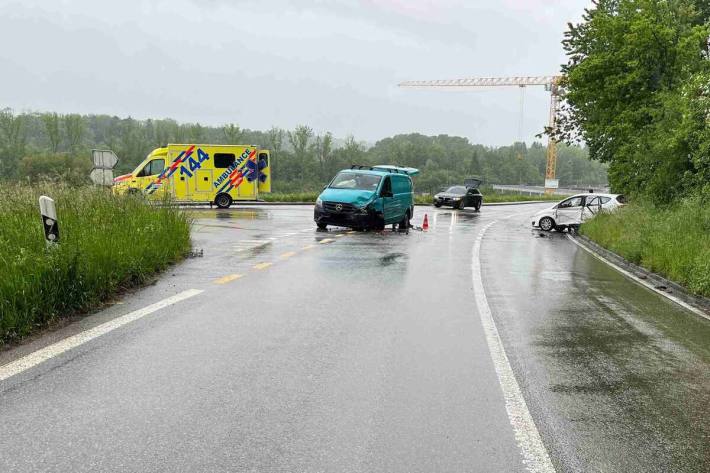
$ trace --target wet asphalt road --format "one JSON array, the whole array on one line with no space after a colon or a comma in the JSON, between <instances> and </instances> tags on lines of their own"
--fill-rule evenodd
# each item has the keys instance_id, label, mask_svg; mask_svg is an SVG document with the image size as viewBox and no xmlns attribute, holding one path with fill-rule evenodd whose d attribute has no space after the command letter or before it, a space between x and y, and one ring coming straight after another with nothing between
<instances>
[{"instance_id":1,"label":"wet asphalt road","mask_svg":"<svg viewBox=\"0 0 710 473\"><path fill-rule=\"evenodd\" d=\"M525 471L474 300L471 257L474 240L485 225L495 221L482 238L480 263L485 293L515 376L556 471L611 471L628 472L707 471L710 460L710 323L629 281L559 235L531 231L529 216L545 205L484 207L480 213L416 208L415 226L428 211L431 227L428 232L349 233L342 230L315 232L310 207L257 207L224 212L195 210L194 246L205 253L168 271L156 284L128 296L104 311L0 356L0 365L59 339L195 287L205 292L131 323L0 382L0 471L197 471L510 472Z\"/></svg>"}]
</instances>

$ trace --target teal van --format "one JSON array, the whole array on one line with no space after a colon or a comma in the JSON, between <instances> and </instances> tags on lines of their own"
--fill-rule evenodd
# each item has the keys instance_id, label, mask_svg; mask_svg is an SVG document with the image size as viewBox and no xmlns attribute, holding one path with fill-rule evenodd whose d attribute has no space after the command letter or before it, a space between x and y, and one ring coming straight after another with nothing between
<instances>
[{"instance_id":1,"label":"teal van","mask_svg":"<svg viewBox=\"0 0 710 473\"><path fill-rule=\"evenodd\" d=\"M328 225L347 227L359 230L367 228L381 229L390 224L398 224L400 229L408 228L413 212L413 186L411 177L420 173L417 169L386 165L370 166L353 165L350 169L340 171L324 189L318 198L314 210L314 219L319 229L326 229Z\"/></svg>"}]
</instances>

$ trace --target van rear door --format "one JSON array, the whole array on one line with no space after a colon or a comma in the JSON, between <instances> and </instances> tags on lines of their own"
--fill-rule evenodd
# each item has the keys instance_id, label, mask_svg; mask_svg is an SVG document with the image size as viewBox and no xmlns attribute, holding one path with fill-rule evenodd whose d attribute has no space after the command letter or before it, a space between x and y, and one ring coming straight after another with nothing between
<instances>
[{"instance_id":1,"label":"van rear door","mask_svg":"<svg viewBox=\"0 0 710 473\"><path fill-rule=\"evenodd\" d=\"M393 191L393 186L391 176L385 176L383 180L380 195L383 201L384 224L395 223L399 221L399 216L397 195Z\"/></svg>"}]
</instances>

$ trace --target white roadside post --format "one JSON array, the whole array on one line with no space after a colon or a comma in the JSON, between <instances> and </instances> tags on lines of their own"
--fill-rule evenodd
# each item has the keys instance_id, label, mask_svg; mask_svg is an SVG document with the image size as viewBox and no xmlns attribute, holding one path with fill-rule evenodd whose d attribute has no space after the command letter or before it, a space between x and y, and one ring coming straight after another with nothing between
<instances>
[{"instance_id":1,"label":"white roadside post","mask_svg":"<svg viewBox=\"0 0 710 473\"><path fill-rule=\"evenodd\" d=\"M55 204L54 200L46 196L40 196L39 201L41 215L46 239L48 247L51 247L59 242L59 229Z\"/></svg>"}]
</instances>

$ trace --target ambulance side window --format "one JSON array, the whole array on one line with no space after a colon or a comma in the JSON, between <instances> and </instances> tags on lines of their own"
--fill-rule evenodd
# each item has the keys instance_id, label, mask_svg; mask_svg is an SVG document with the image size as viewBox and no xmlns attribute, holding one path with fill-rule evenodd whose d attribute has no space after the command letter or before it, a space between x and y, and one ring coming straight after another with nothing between
<instances>
[{"instance_id":1,"label":"ambulance side window","mask_svg":"<svg viewBox=\"0 0 710 473\"><path fill-rule=\"evenodd\" d=\"M149 171L150 165L150 163L147 163L136 175L136 177L143 177L147 176Z\"/></svg>"},{"instance_id":2,"label":"ambulance side window","mask_svg":"<svg viewBox=\"0 0 710 473\"><path fill-rule=\"evenodd\" d=\"M259 153L259 157L258 158L260 162L264 162L264 166L268 166L268 156L270 156L266 153Z\"/></svg>"},{"instance_id":3,"label":"ambulance side window","mask_svg":"<svg viewBox=\"0 0 710 473\"><path fill-rule=\"evenodd\" d=\"M151 161L149 165L150 167L150 174L151 176L158 175L164 170L165 166L165 160L163 159L156 159Z\"/></svg>"},{"instance_id":4,"label":"ambulance side window","mask_svg":"<svg viewBox=\"0 0 710 473\"><path fill-rule=\"evenodd\" d=\"M227 168L235 162L235 155L230 153L214 153L214 164L215 168Z\"/></svg>"},{"instance_id":5,"label":"ambulance side window","mask_svg":"<svg viewBox=\"0 0 710 473\"><path fill-rule=\"evenodd\" d=\"M143 177L156 175L160 174L163 170L165 166L165 159L155 159L146 164L138 173L135 177Z\"/></svg>"}]
</instances>

